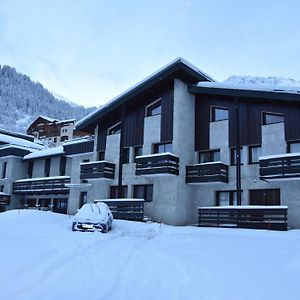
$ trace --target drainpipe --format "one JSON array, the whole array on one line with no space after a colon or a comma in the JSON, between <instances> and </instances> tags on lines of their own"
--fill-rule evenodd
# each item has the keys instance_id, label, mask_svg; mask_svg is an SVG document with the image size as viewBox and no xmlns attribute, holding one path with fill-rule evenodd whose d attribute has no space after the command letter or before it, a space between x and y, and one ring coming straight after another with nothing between
<instances>
[{"instance_id":1,"label":"drainpipe","mask_svg":"<svg viewBox=\"0 0 300 300\"><path fill-rule=\"evenodd\" d=\"M239 97L235 95L235 117L236 137L236 181L237 201L237 205L241 205L241 157L241 148L240 150L241 145L240 140L240 108Z\"/></svg>"},{"instance_id":2,"label":"drainpipe","mask_svg":"<svg viewBox=\"0 0 300 300\"><path fill-rule=\"evenodd\" d=\"M125 111L125 107L126 106L122 105L121 112L121 127L120 138L119 157L119 165L118 184L118 198L121 198L122 196L122 184L123 166L123 148L124 140L123 142L124 134L124 127Z\"/></svg>"}]
</instances>

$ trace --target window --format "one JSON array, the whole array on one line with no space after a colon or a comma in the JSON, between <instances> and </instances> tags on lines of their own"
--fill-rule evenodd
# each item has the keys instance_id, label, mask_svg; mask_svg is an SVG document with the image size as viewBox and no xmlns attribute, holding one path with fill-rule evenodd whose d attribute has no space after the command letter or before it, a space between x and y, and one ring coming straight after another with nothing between
<instances>
[{"instance_id":1,"label":"window","mask_svg":"<svg viewBox=\"0 0 300 300\"><path fill-rule=\"evenodd\" d=\"M235 148L231 148L231 165L237 165L237 152ZM242 166L243 163L243 149L241 146L240 151L240 162Z\"/></svg>"},{"instance_id":2,"label":"window","mask_svg":"<svg viewBox=\"0 0 300 300\"><path fill-rule=\"evenodd\" d=\"M128 164L129 162L129 158L130 148L123 148L122 151L122 164Z\"/></svg>"},{"instance_id":3,"label":"window","mask_svg":"<svg viewBox=\"0 0 300 300\"><path fill-rule=\"evenodd\" d=\"M4 190L4 185L1 185L0 188L0 192L3 192Z\"/></svg>"},{"instance_id":4,"label":"window","mask_svg":"<svg viewBox=\"0 0 300 300\"><path fill-rule=\"evenodd\" d=\"M87 203L87 192L81 192L80 195L80 199L79 208L80 208L85 204Z\"/></svg>"},{"instance_id":5,"label":"window","mask_svg":"<svg viewBox=\"0 0 300 300\"><path fill-rule=\"evenodd\" d=\"M68 200L66 199L54 199L53 207L53 211L58 213L62 213L66 214L67 212Z\"/></svg>"},{"instance_id":6,"label":"window","mask_svg":"<svg viewBox=\"0 0 300 300\"><path fill-rule=\"evenodd\" d=\"M217 191L216 194L216 206L228 206L237 205L237 192L235 191ZM241 192L241 198L243 198L243 194Z\"/></svg>"},{"instance_id":7,"label":"window","mask_svg":"<svg viewBox=\"0 0 300 300\"><path fill-rule=\"evenodd\" d=\"M300 153L300 143L299 141L297 142L288 142L287 147L287 152L290 153Z\"/></svg>"},{"instance_id":8,"label":"window","mask_svg":"<svg viewBox=\"0 0 300 300\"><path fill-rule=\"evenodd\" d=\"M280 189L259 189L257 190L249 190L249 200L250 205L268 205L266 206L273 205L280 205Z\"/></svg>"},{"instance_id":9,"label":"window","mask_svg":"<svg viewBox=\"0 0 300 300\"><path fill-rule=\"evenodd\" d=\"M66 141L68 140L68 136L62 136L61 138L61 142Z\"/></svg>"},{"instance_id":10,"label":"window","mask_svg":"<svg viewBox=\"0 0 300 300\"><path fill-rule=\"evenodd\" d=\"M121 122L117 123L108 129L107 134L110 135L117 134L121 133Z\"/></svg>"},{"instance_id":11,"label":"window","mask_svg":"<svg viewBox=\"0 0 300 300\"><path fill-rule=\"evenodd\" d=\"M32 178L33 172L33 164L34 162L33 161L29 161L28 166L28 173L27 171L28 175L28 178Z\"/></svg>"},{"instance_id":12,"label":"window","mask_svg":"<svg viewBox=\"0 0 300 300\"><path fill-rule=\"evenodd\" d=\"M259 158L262 154L262 149L260 145L255 145L257 146L249 146L249 164L254 164L259 163Z\"/></svg>"},{"instance_id":13,"label":"window","mask_svg":"<svg viewBox=\"0 0 300 300\"><path fill-rule=\"evenodd\" d=\"M89 162L89 159L83 159L83 161L81 162L85 163Z\"/></svg>"},{"instance_id":14,"label":"window","mask_svg":"<svg viewBox=\"0 0 300 300\"><path fill-rule=\"evenodd\" d=\"M153 153L159 153L172 152L173 146L172 148L172 143L160 143L156 144L153 144Z\"/></svg>"},{"instance_id":15,"label":"window","mask_svg":"<svg viewBox=\"0 0 300 300\"><path fill-rule=\"evenodd\" d=\"M134 185L133 194L133 198L139 199L143 199L148 202L152 201L153 199L153 185Z\"/></svg>"},{"instance_id":16,"label":"window","mask_svg":"<svg viewBox=\"0 0 300 300\"><path fill-rule=\"evenodd\" d=\"M209 151L199 152L199 162L200 164L203 163L218 161L220 161L220 150L213 150Z\"/></svg>"},{"instance_id":17,"label":"window","mask_svg":"<svg viewBox=\"0 0 300 300\"><path fill-rule=\"evenodd\" d=\"M4 162L3 164L2 173L2 178L6 178L7 163L8 162Z\"/></svg>"},{"instance_id":18,"label":"window","mask_svg":"<svg viewBox=\"0 0 300 300\"><path fill-rule=\"evenodd\" d=\"M62 156L64 157L60 157L60 176L65 176L66 172L66 164L67 160L66 157Z\"/></svg>"},{"instance_id":19,"label":"window","mask_svg":"<svg viewBox=\"0 0 300 300\"><path fill-rule=\"evenodd\" d=\"M105 158L105 151L99 151L98 154L98 161L103 161Z\"/></svg>"},{"instance_id":20,"label":"window","mask_svg":"<svg viewBox=\"0 0 300 300\"><path fill-rule=\"evenodd\" d=\"M215 106L211 107L211 122L221 121L224 120L228 120L228 110L227 108L217 107L213 107Z\"/></svg>"},{"instance_id":21,"label":"window","mask_svg":"<svg viewBox=\"0 0 300 300\"><path fill-rule=\"evenodd\" d=\"M45 160L44 171L44 177L49 177L50 175L50 171L51 159L49 158Z\"/></svg>"},{"instance_id":22,"label":"window","mask_svg":"<svg viewBox=\"0 0 300 300\"><path fill-rule=\"evenodd\" d=\"M272 124L284 122L284 119L283 114L273 113L271 113L263 112L263 125L267 125Z\"/></svg>"},{"instance_id":23,"label":"window","mask_svg":"<svg viewBox=\"0 0 300 300\"><path fill-rule=\"evenodd\" d=\"M125 198L127 198L127 184L126 186L122 186L121 189L121 194L120 197L118 193L119 187L117 186L111 186L110 189L110 199Z\"/></svg>"},{"instance_id":24,"label":"window","mask_svg":"<svg viewBox=\"0 0 300 300\"><path fill-rule=\"evenodd\" d=\"M55 136L53 140L54 142L55 144L57 142L57 138Z\"/></svg>"},{"instance_id":25,"label":"window","mask_svg":"<svg viewBox=\"0 0 300 300\"><path fill-rule=\"evenodd\" d=\"M143 147L141 146L136 146L135 148L134 146L133 161L134 161L136 156L141 156L142 154Z\"/></svg>"},{"instance_id":26,"label":"window","mask_svg":"<svg viewBox=\"0 0 300 300\"><path fill-rule=\"evenodd\" d=\"M146 117L154 116L156 115L160 115L161 113L161 99L159 99L155 101L150 104L151 105L146 106Z\"/></svg>"}]
</instances>

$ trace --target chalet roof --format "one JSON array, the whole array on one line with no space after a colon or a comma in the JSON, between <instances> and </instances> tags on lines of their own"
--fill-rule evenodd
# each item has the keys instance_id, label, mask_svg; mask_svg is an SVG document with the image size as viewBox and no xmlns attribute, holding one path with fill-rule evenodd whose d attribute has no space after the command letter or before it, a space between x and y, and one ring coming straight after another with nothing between
<instances>
[{"instance_id":1,"label":"chalet roof","mask_svg":"<svg viewBox=\"0 0 300 300\"><path fill-rule=\"evenodd\" d=\"M95 111L78 121L76 125L76 130L84 130L86 127L91 125L97 120L120 105L142 92L158 83L164 79L174 76L179 75L183 75L187 78L195 83L201 81L214 81L214 79L182 58L178 58L135 85L120 95L105 104Z\"/></svg>"},{"instance_id":2,"label":"chalet roof","mask_svg":"<svg viewBox=\"0 0 300 300\"><path fill-rule=\"evenodd\" d=\"M282 86L263 84L258 85L252 84L229 83L223 82L200 82L195 85L189 85L189 92L203 94L209 94L229 96L234 96L272 99L296 101L300 101L300 87L290 86Z\"/></svg>"}]
</instances>

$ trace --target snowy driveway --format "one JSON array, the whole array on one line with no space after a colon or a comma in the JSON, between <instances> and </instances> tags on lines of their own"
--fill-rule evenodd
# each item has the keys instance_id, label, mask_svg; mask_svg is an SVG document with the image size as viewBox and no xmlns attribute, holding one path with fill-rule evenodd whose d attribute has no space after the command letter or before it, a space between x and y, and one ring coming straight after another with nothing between
<instances>
[{"instance_id":1,"label":"snowy driveway","mask_svg":"<svg viewBox=\"0 0 300 300\"><path fill-rule=\"evenodd\" d=\"M67 300L86 299L201 299L273 299L300 299L300 231L274 232L249 230L209 229L190 227L178 227L122 221L115 221L113 231L108 234L71 232L72 217L47 212L33 211L11 211L0 214L0 299L10 300L61 299Z\"/></svg>"}]
</instances>

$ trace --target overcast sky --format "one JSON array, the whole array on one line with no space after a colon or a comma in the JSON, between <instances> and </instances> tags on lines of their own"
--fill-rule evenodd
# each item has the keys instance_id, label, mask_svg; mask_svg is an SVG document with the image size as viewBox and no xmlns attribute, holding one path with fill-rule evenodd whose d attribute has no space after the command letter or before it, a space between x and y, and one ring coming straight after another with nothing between
<instances>
[{"instance_id":1,"label":"overcast sky","mask_svg":"<svg viewBox=\"0 0 300 300\"><path fill-rule=\"evenodd\" d=\"M180 55L216 79L221 81L232 75L282 76L300 80L300 40L299 36L300 20L300 0L262 0L258 1L232 0L207 1L197 0L142 1L134 0L107 1L95 0L0 0L0 65L7 64L28 75L35 81L40 81L46 88L75 102L87 106L98 106L104 103Z\"/></svg>"}]
</instances>

